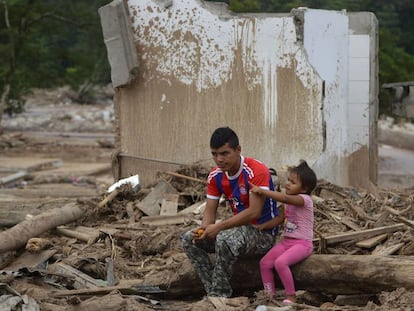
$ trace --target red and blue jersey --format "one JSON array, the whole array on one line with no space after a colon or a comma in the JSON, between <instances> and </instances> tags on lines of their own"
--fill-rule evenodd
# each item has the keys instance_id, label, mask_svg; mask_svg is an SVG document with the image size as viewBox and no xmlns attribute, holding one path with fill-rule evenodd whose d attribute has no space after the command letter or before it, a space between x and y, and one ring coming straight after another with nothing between
<instances>
[{"instance_id":1,"label":"red and blue jersey","mask_svg":"<svg viewBox=\"0 0 414 311\"><path fill-rule=\"evenodd\" d=\"M220 196L224 195L231 208L234 215L235 215L247 208L249 208L249 182L263 188L267 189L274 190L273 183L268 168L261 162L255 159L241 156L241 166L238 172L233 176L229 176L227 172L223 172L220 168L217 167L210 171L207 182L207 198L212 199L219 200ZM277 216L278 215L277 202L270 198L266 198L261 217L253 222L253 224L261 224ZM272 230L268 230L274 235L277 234L277 227Z\"/></svg>"}]
</instances>

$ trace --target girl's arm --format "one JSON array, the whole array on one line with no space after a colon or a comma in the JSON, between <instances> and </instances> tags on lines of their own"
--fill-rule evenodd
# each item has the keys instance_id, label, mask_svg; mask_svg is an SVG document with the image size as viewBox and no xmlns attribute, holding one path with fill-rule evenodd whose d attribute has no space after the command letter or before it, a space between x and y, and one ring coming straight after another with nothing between
<instances>
[{"instance_id":1,"label":"girl's arm","mask_svg":"<svg viewBox=\"0 0 414 311\"><path fill-rule=\"evenodd\" d=\"M293 205L301 207L304 206L304 199L299 195L290 195L277 191L273 191L264 189L257 186L251 183L249 183L251 188L250 189L251 192L256 194L265 196L273 199L279 202Z\"/></svg>"}]
</instances>

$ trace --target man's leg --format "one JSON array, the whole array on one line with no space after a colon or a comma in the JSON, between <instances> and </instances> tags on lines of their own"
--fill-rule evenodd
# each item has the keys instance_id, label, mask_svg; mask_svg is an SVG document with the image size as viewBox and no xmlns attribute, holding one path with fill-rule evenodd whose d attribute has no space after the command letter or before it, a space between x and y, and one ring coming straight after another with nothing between
<instances>
[{"instance_id":1,"label":"man's leg","mask_svg":"<svg viewBox=\"0 0 414 311\"><path fill-rule=\"evenodd\" d=\"M274 238L269 234L258 230L249 225L247 226L241 226L222 231L217 235L216 242L216 262L212 276L212 287L210 295L229 297L232 295L232 290L230 282L233 271L234 264L240 256L251 255L260 255L264 254L273 246Z\"/></svg>"},{"instance_id":2,"label":"man's leg","mask_svg":"<svg viewBox=\"0 0 414 311\"><path fill-rule=\"evenodd\" d=\"M208 254L214 252L214 240L209 240L197 241L197 243L193 243L193 240L191 231L187 231L181 235L181 240L184 251L190 260L204 287L208 296L210 292L212 287L212 281L213 267Z\"/></svg>"}]
</instances>

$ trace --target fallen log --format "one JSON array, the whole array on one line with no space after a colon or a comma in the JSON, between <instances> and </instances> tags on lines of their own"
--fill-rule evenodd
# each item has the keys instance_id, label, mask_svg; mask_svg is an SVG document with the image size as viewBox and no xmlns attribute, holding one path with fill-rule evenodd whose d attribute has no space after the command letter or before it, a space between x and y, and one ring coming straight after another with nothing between
<instances>
[{"instance_id":1,"label":"fallen log","mask_svg":"<svg viewBox=\"0 0 414 311\"><path fill-rule=\"evenodd\" d=\"M13 250L16 250L25 245L29 239L37 236L49 230L76 220L84 214L85 210L75 203L70 203L60 208L53 209L33 217L25 220L11 228L0 233L0 253Z\"/></svg>"},{"instance_id":2,"label":"fallen log","mask_svg":"<svg viewBox=\"0 0 414 311\"><path fill-rule=\"evenodd\" d=\"M322 255L314 254L304 261L292 267L296 289L321 292L334 295L375 294L384 291L391 291L401 287L408 289L414 289L414 256L387 256L365 255ZM163 270L149 275L144 278L143 282L155 285L166 290L166 295L172 298L177 298L187 296L202 296L204 292L200 282L189 261L184 259L180 268L169 269L169 271ZM235 267L232 280L232 285L235 293L252 292L262 289L259 268L259 259L243 259L238 262ZM282 287L275 273L275 278L278 289Z\"/></svg>"}]
</instances>

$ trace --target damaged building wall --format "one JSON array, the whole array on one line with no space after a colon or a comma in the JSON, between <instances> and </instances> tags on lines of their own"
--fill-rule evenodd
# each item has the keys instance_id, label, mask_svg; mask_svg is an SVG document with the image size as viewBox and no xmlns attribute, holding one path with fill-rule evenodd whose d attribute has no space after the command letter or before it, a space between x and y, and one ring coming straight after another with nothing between
<instances>
[{"instance_id":1,"label":"damaged building wall","mask_svg":"<svg viewBox=\"0 0 414 311\"><path fill-rule=\"evenodd\" d=\"M349 77L348 100L348 142L346 150L347 160L347 166L349 174L349 184L363 186L368 189L372 183L376 183L378 171L377 120L378 122L378 109L379 105L378 94L379 90L377 53L378 49L378 21L373 13L365 12L358 13L349 13L350 28L349 33ZM368 181L366 176L369 176Z\"/></svg>"},{"instance_id":2,"label":"damaged building wall","mask_svg":"<svg viewBox=\"0 0 414 311\"><path fill-rule=\"evenodd\" d=\"M115 105L117 115L118 153L116 167L119 178L139 173L144 184L155 180L157 172L197 162L212 166L208 143L212 131L219 126L227 125L235 129L240 138L244 155L256 157L275 169L296 163L300 159L306 159L315 169L320 177L342 185L349 183L347 158L349 154L348 111L349 18L346 12L304 9L292 11L292 14L234 14L223 4L190 0L156 1L130 0L126 1L114 1L100 10L105 40L112 60L125 54L109 47L110 37L105 35L113 25L107 21L110 12L122 12L121 7L127 8L125 17L130 23L130 29L119 28L119 33L132 31L138 68L130 68L135 74L134 81L113 80L120 75L112 74L113 82L116 88Z\"/></svg>"}]
</instances>

